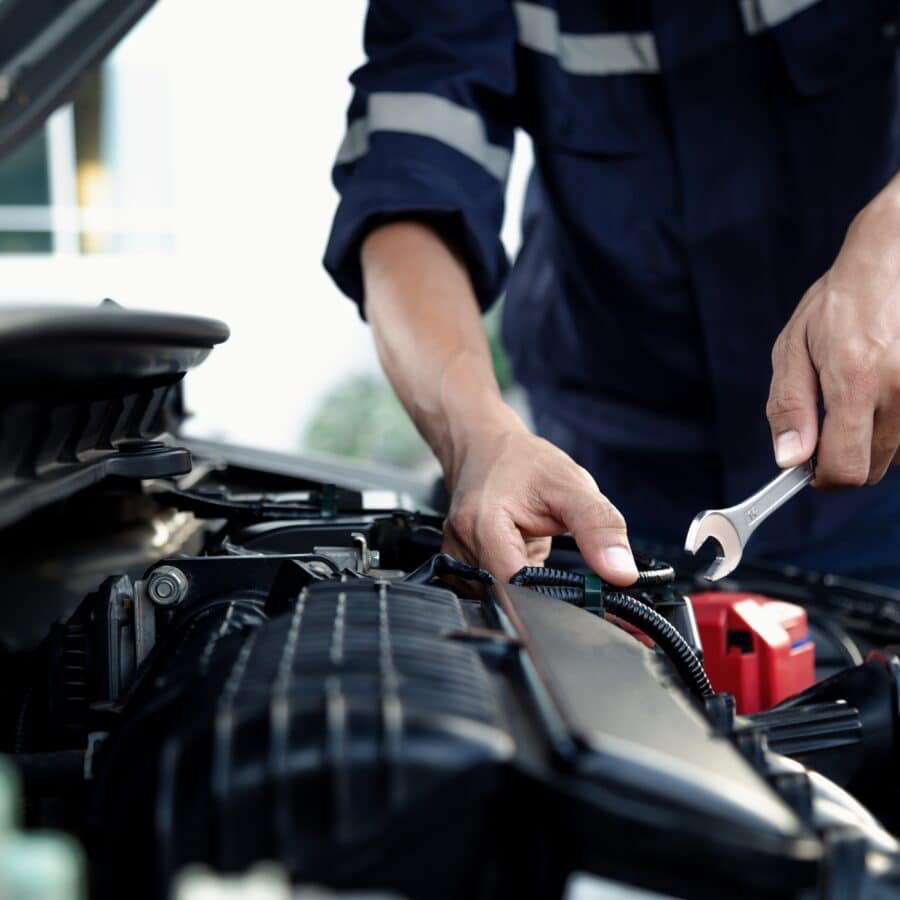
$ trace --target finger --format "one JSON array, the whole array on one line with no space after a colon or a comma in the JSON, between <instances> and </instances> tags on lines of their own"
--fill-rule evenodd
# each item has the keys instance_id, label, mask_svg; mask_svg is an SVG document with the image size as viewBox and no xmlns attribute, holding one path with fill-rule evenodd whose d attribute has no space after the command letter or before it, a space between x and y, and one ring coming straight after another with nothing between
<instances>
[{"instance_id":1,"label":"finger","mask_svg":"<svg viewBox=\"0 0 900 900\"><path fill-rule=\"evenodd\" d=\"M894 464L900 445L900 405L883 406L876 410L874 418L870 465L867 484L876 484L881 481L890 466Z\"/></svg>"},{"instance_id":2,"label":"finger","mask_svg":"<svg viewBox=\"0 0 900 900\"><path fill-rule=\"evenodd\" d=\"M479 507L464 509L449 516L445 527L442 550L463 561L486 569L499 580L506 581L524 566L531 564L531 558L523 535L510 516L500 506L492 510Z\"/></svg>"},{"instance_id":3,"label":"finger","mask_svg":"<svg viewBox=\"0 0 900 900\"><path fill-rule=\"evenodd\" d=\"M900 446L900 350L892 350L884 361L882 370L879 403L875 413L870 467L868 484L877 484L884 476L888 468L896 463Z\"/></svg>"},{"instance_id":4,"label":"finger","mask_svg":"<svg viewBox=\"0 0 900 900\"><path fill-rule=\"evenodd\" d=\"M441 552L447 554L457 560L463 562L470 564L475 564L476 562L461 543L447 530L445 530L441 548Z\"/></svg>"},{"instance_id":5,"label":"finger","mask_svg":"<svg viewBox=\"0 0 900 900\"><path fill-rule=\"evenodd\" d=\"M783 468L802 463L809 459L815 451L818 435L818 378L807 351L805 339L799 341L784 331L776 342L772 356L773 372L766 412L772 435L776 463Z\"/></svg>"},{"instance_id":6,"label":"finger","mask_svg":"<svg viewBox=\"0 0 900 900\"><path fill-rule=\"evenodd\" d=\"M485 544L484 551L479 563L481 567L486 569L500 581L506 583L524 567L539 567L543 565L551 549L551 538L525 539L520 550L518 541L514 535L512 541L506 541L493 539Z\"/></svg>"},{"instance_id":7,"label":"finger","mask_svg":"<svg viewBox=\"0 0 900 900\"><path fill-rule=\"evenodd\" d=\"M561 521L572 534L581 552L591 569L611 583L622 586L632 585L637 579L638 574L629 542L624 518L611 502L598 490L586 489L576 482L556 486L546 498L550 511Z\"/></svg>"},{"instance_id":8,"label":"finger","mask_svg":"<svg viewBox=\"0 0 900 900\"><path fill-rule=\"evenodd\" d=\"M860 486L866 483L870 473L874 418L874 395L868 381L846 372L836 378L823 373L822 388L826 412L817 451L816 485L825 489Z\"/></svg>"},{"instance_id":9,"label":"finger","mask_svg":"<svg viewBox=\"0 0 900 900\"><path fill-rule=\"evenodd\" d=\"M884 477L890 467L896 464L900 444L896 441L890 446L875 439L873 443L869 474L865 484L872 485L878 484ZM876 413L876 429L878 418Z\"/></svg>"},{"instance_id":10,"label":"finger","mask_svg":"<svg viewBox=\"0 0 900 900\"><path fill-rule=\"evenodd\" d=\"M532 566L543 566L550 553L552 546L552 537L531 537L525 536L525 544L527 561L527 565Z\"/></svg>"},{"instance_id":11,"label":"finger","mask_svg":"<svg viewBox=\"0 0 900 900\"><path fill-rule=\"evenodd\" d=\"M479 544L479 565L485 568L499 580L505 582L523 567L541 564L549 551L549 538L546 539L546 551L542 555L531 552L521 531L512 518L504 513L494 519L488 533L484 534Z\"/></svg>"}]
</instances>

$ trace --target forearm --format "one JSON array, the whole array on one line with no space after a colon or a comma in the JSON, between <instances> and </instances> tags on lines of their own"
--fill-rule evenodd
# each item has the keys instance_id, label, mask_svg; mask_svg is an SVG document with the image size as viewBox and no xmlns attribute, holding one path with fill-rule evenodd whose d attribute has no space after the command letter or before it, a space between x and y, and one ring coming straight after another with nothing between
<instances>
[{"instance_id":1,"label":"forearm","mask_svg":"<svg viewBox=\"0 0 900 900\"><path fill-rule=\"evenodd\" d=\"M487 339L466 268L441 238L428 226L412 222L399 222L379 227L366 238L361 253L367 318L371 324L381 362L397 394L440 461L449 482L453 483L464 450L473 437L524 426L502 399L494 373Z\"/></svg>"}]
</instances>

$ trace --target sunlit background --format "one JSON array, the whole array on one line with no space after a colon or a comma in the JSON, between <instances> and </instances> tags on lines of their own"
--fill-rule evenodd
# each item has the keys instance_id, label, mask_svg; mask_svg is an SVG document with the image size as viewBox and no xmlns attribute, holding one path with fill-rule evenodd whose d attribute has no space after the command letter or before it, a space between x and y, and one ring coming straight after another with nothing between
<instances>
[{"instance_id":1,"label":"sunlit background","mask_svg":"<svg viewBox=\"0 0 900 900\"><path fill-rule=\"evenodd\" d=\"M187 382L191 434L284 451L324 452L414 467L433 463L380 376L369 330L323 272L321 259L337 197L330 181L330 165L343 134L351 71L362 62L363 0L317 5L313 22L308 5L289 0L161 0L100 68L83 82L74 103L55 113L45 128L0 165L0 303L96 303L109 296L124 306L209 315L227 320L233 335ZM520 137L511 178L504 238L511 254L518 244L518 220L531 151Z\"/></svg>"}]
</instances>

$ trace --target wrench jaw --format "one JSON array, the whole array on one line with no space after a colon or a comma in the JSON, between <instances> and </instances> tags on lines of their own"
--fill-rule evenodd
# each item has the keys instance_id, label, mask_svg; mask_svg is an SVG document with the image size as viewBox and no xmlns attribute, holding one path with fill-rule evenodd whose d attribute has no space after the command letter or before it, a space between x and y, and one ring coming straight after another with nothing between
<instances>
[{"instance_id":1,"label":"wrench jaw","mask_svg":"<svg viewBox=\"0 0 900 900\"><path fill-rule=\"evenodd\" d=\"M718 511L705 511L698 514L691 523L685 543L685 550L695 555L707 540L711 540L717 557L703 575L707 580L718 581L732 572L740 562L742 554L742 543L737 531L732 523Z\"/></svg>"}]
</instances>

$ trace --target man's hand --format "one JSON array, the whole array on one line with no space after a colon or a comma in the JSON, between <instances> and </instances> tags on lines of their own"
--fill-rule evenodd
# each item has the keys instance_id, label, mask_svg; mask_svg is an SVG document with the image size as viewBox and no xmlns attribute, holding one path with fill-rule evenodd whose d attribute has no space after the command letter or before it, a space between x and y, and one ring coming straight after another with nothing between
<instances>
[{"instance_id":1,"label":"man's hand","mask_svg":"<svg viewBox=\"0 0 900 900\"><path fill-rule=\"evenodd\" d=\"M365 286L365 306L382 363L400 399L440 461L453 499L445 536L445 550L465 561L488 568L498 578L507 579L524 565L541 565L550 549L550 536L571 530L589 565L601 576L618 585L632 584L637 576L622 517L601 493L590 475L559 449L531 434L511 408L504 403L494 375L488 343L468 273L459 256L430 227L412 222L397 222L376 228L366 239L360 252Z\"/></svg>"},{"instance_id":2,"label":"man's hand","mask_svg":"<svg viewBox=\"0 0 900 900\"><path fill-rule=\"evenodd\" d=\"M521 423L495 433L485 430L464 450L451 485L453 499L445 531L444 550L456 557L484 567L504 581L525 565L542 565L550 549L550 536L570 531L591 568L612 583L624 586L634 583L638 573L629 547L624 518L602 493L591 475L555 446L531 434Z\"/></svg>"},{"instance_id":3,"label":"man's hand","mask_svg":"<svg viewBox=\"0 0 900 900\"><path fill-rule=\"evenodd\" d=\"M831 269L810 288L775 343L772 356L773 376L767 409L778 465L785 467L804 462L817 452L816 486L830 488L877 483L897 459L900 445L900 186L892 183L857 216ZM825 415L819 436L818 398L821 392Z\"/></svg>"}]
</instances>

